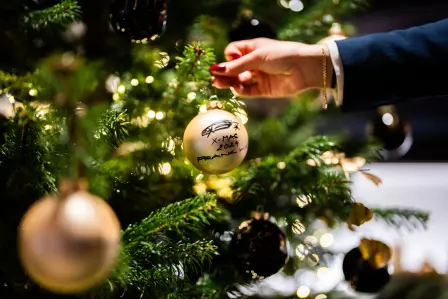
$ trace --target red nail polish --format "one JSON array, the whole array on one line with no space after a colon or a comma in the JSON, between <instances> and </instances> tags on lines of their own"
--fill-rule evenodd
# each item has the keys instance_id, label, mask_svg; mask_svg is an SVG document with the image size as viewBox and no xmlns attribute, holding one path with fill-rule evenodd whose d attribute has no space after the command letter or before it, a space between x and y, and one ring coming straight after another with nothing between
<instances>
[{"instance_id":1,"label":"red nail polish","mask_svg":"<svg viewBox=\"0 0 448 299\"><path fill-rule=\"evenodd\" d=\"M242 58L240 57L242 56L238 53L232 53L228 55L230 56L230 57L235 60L236 59Z\"/></svg>"},{"instance_id":2,"label":"red nail polish","mask_svg":"<svg viewBox=\"0 0 448 299\"><path fill-rule=\"evenodd\" d=\"M225 65L215 64L210 67L210 72L224 72L226 70L226 66Z\"/></svg>"}]
</instances>

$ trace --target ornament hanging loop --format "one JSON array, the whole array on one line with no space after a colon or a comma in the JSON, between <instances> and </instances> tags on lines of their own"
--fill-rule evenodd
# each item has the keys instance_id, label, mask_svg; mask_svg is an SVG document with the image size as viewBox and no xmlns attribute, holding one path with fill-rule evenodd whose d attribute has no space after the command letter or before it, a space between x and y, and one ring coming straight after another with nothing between
<instances>
[{"instance_id":1,"label":"ornament hanging loop","mask_svg":"<svg viewBox=\"0 0 448 299\"><path fill-rule=\"evenodd\" d=\"M252 213L252 217L257 220L269 220L270 215L268 214L270 213L265 212L264 207L262 205L258 205L255 211Z\"/></svg>"},{"instance_id":2,"label":"ornament hanging loop","mask_svg":"<svg viewBox=\"0 0 448 299\"><path fill-rule=\"evenodd\" d=\"M89 187L89 184L87 179L83 178L78 178L75 180L66 179L64 180L60 181L58 190L59 192L59 196L62 200L66 198L72 194L79 191L87 191Z\"/></svg>"}]
</instances>

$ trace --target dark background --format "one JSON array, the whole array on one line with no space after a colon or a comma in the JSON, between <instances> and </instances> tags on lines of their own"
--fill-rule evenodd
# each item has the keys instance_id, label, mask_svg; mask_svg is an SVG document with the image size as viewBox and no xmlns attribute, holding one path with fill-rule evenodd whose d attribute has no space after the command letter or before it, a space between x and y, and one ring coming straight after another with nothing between
<instances>
[{"instance_id":1,"label":"dark background","mask_svg":"<svg viewBox=\"0 0 448 299\"><path fill-rule=\"evenodd\" d=\"M403 103L397 106L400 117L410 122L413 130L414 143L412 149L400 160L417 162L430 161L448 161L448 97L444 98L422 100ZM382 32L397 29L402 29L435 21L448 17L448 0L376 0L369 10L350 19L356 27L356 35L362 35L377 32ZM373 111L357 113L343 114L334 120L331 126L332 130L349 129L354 139L360 139L365 137L365 126L373 117ZM442 76L446 75L448 88L448 76L446 70L438 70ZM372 88L376 88L373 83Z\"/></svg>"}]
</instances>

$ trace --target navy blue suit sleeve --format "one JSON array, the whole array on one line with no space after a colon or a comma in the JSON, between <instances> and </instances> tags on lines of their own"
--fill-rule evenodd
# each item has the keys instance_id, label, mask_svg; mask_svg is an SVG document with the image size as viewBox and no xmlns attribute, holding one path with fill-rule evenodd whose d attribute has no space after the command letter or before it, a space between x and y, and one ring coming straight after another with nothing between
<instances>
[{"instance_id":1,"label":"navy blue suit sleeve","mask_svg":"<svg viewBox=\"0 0 448 299\"><path fill-rule=\"evenodd\" d=\"M337 41L344 72L344 92L342 110L349 111L366 109L388 104L392 104L404 100L444 95L448 95L448 18L441 21L409 29L369 35Z\"/></svg>"}]
</instances>

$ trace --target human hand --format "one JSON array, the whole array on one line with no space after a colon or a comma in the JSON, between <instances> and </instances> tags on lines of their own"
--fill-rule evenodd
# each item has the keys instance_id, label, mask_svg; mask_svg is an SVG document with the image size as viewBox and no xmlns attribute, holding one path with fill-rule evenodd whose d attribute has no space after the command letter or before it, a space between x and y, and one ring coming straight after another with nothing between
<instances>
[{"instance_id":1,"label":"human hand","mask_svg":"<svg viewBox=\"0 0 448 299\"><path fill-rule=\"evenodd\" d=\"M235 94L245 97L280 97L291 96L309 88L315 88L322 87L322 45L310 45L294 42L280 41L261 38L230 43L225 50L225 55L227 62L214 65L209 69L214 78L213 85L218 88L231 88ZM327 78L331 78L332 65L329 57L327 63Z\"/></svg>"}]
</instances>

